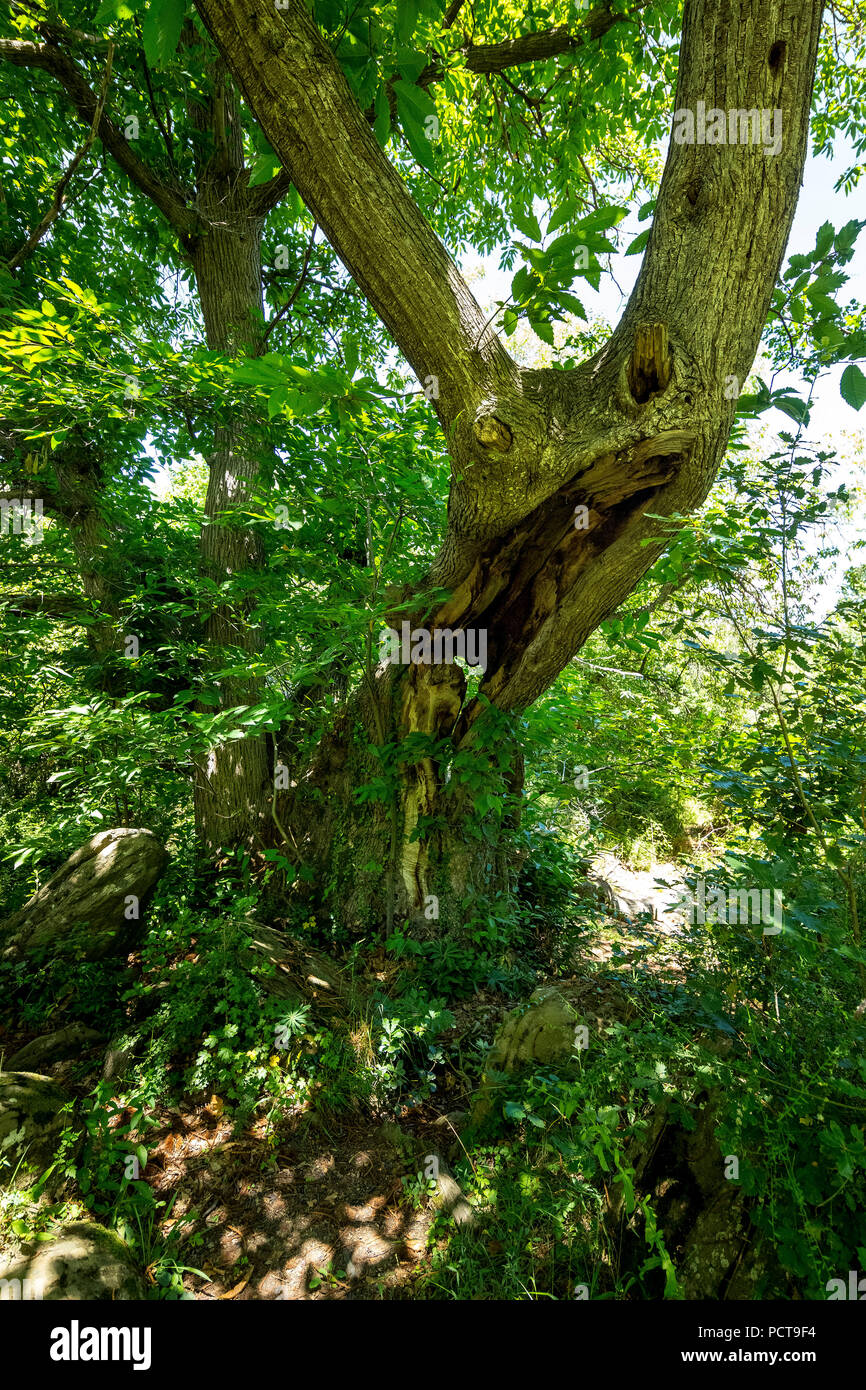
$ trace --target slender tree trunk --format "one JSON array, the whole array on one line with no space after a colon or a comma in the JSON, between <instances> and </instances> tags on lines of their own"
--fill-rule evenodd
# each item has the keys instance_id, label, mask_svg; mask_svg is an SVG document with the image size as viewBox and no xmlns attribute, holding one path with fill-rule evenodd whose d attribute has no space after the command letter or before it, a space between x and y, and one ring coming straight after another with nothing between
<instances>
[{"instance_id":1,"label":"slender tree trunk","mask_svg":"<svg viewBox=\"0 0 866 1390\"><path fill-rule=\"evenodd\" d=\"M199 173L197 205L211 229L194 243L192 261L209 348L231 355L256 355L263 342L263 301L261 250L263 219L249 212L237 98L220 62L213 69L214 95L204 134L213 140L215 152ZM202 577L218 587L229 581L248 581L248 592L214 604L207 618L206 633L211 671L259 662L262 646L260 631L249 620L256 599L254 576L263 566L262 542L243 514L250 509L260 470L262 443L257 437L255 421L241 414L215 427L200 547ZM198 844L212 863L239 846L251 852L261 847L272 773L265 736L216 741L195 769L195 816ZM265 689L260 674L251 673L218 677L219 711L258 704Z\"/></svg>"}]
</instances>

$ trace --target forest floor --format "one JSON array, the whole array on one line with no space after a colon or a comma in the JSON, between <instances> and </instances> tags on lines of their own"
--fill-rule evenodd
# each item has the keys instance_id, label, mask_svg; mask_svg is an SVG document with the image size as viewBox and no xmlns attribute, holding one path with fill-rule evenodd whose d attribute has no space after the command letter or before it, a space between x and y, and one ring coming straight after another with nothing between
<instances>
[{"instance_id":1,"label":"forest floor","mask_svg":"<svg viewBox=\"0 0 866 1390\"><path fill-rule=\"evenodd\" d=\"M171 1221L195 1209L200 1213L195 1229L203 1236L195 1261L210 1282L186 1276L198 1299L391 1299L412 1296L412 1283L430 1273L430 1229L437 1212L427 1203L415 1211L407 1198L403 1180L416 1177L421 1155L459 1152L459 1141L447 1115L467 1111L472 1097L458 1076L447 1075L444 1095L400 1115L398 1124L345 1113L313 1124L306 1112L266 1136L264 1119L239 1138L212 1106L163 1112L161 1130L153 1131L147 1177L160 1201L177 1193ZM670 918L642 925L610 916L595 924L584 945L539 985L579 979L591 965L598 1000L632 967L674 981L686 978L677 956L676 925ZM454 1006L455 1026L448 1036L493 1038L499 1023L515 1004L494 993L482 992ZM652 893L651 874L639 877L642 894Z\"/></svg>"},{"instance_id":2,"label":"forest floor","mask_svg":"<svg viewBox=\"0 0 866 1390\"><path fill-rule=\"evenodd\" d=\"M446 1075L433 1099L391 1118L346 1110L324 1116L304 1109L274 1125L263 1115L239 1133L218 1097L157 1109L147 1140L148 1161L142 1176L167 1214L159 1233L163 1238L180 1222L184 1261L205 1275L186 1273L183 1285L199 1300L271 1300L396 1299L412 1297L413 1284L430 1273L432 1245L447 1241L430 1230L438 1212L428 1201L414 1202L407 1189L429 1155L439 1155L445 1172L462 1147L451 1119L471 1108L471 1089L456 1070ZM627 969L681 981L685 978L677 952L678 926L651 874L631 875L623 868L616 886L618 914L597 918L581 943L554 961L538 985L591 980L592 1002L600 1005L605 992L615 993ZM445 1037L466 1047L478 1040L488 1046L514 1002L493 991L481 991L451 1007L456 1021ZM46 1069L58 1083L81 1091L80 1057ZM655 895L659 911L656 921L637 923L628 909L641 906ZM25 1034L2 1039L6 1053L30 1040ZM94 1046L93 1065L99 1066L100 1050Z\"/></svg>"}]
</instances>

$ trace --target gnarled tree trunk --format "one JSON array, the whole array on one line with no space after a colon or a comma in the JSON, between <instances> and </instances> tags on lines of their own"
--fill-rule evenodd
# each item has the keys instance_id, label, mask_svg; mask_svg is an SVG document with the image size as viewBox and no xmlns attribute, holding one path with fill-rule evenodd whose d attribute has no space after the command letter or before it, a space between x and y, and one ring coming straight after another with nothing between
<instances>
[{"instance_id":1,"label":"gnarled tree trunk","mask_svg":"<svg viewBox=\"0 0 866 1390\"><path fill-rule=\"evenodd\" d=\"M623 602L664 547L654 515L692 512L706 498L723 458L736 407L729 381L744 382L754 360L793 217L806 153L810 102L823 6L820 0L686 0L675 108L696 111L698 101L727 110L782 112L782 149L772 154L761 145L671 144L639 279L615 332L595 356L569 371L519 368L491 328L459 272L384 154L303 0L197 0L197 7L277 154L315 217L422 382L437 379L437 408L453 463L447 532L429 574L417 588L413 625L454 630L486 628L489 660L480 691L501 712L520 711L538 698L600 623ZM347 723L359 720L369 741L383 744L421 732L450 738L457 753L470 751L484 702L466 698L457 669L421 665L378 673L375 695L364 689ZM433 758L407 765L393 810L374 803L357 869L372 842L398 905L421 919L431 882L432 837L412 838L420 820L445 814L448 798ZM329 788L321 784L323 764L336 758L332 747L295 784L302 809L319 790L324 824L307 841L333 834L353 757L347 750ZM468 840L453 888L470 879ZM459 816L448 857L459 862ZM431 603L424 596L434 588L450 593L445 602Z\"/></svg>"}]
</instances>

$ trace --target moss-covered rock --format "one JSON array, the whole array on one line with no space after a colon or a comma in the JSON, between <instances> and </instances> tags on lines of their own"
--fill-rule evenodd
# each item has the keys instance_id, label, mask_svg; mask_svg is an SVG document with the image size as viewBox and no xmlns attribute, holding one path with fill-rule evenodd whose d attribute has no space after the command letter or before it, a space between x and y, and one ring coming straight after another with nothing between
<instances>
[{"instance_id":1,"label":"moss-covered rock","mask_svg":"<svg viewBox=\"0 0 866 1390\"><path fill-rule=\"evenodd\" d=\"M567 1071L582 1040L576 1031L582 1020L575 1003L556 987L542 987L531 995L528 1009L512 1012L504 1019L486 1059L482 1085L473 1102L471 1117L473 1126L483 1125L491 1114L506 1075L534 1066L555 1066L561 1071Z\"/></svg>"},{"instance_id":2,"label":"moss-covered rock","mask_svg":"<svg viewBox=\"0 0 866 1390\"><path fill-rule=\"evenodd\" d=\"M151 832L143 829L114 829L98 833L78 849L50 879L18 912L0 926L0 956L15 960L37 953L96 960L129 949L143 929L142 912L167 862L167 852Z\"/></svg>"},{"instance_id":3,"label":"moss-covered rock","mask_svg":"<svg viewBox=\"0 0 866 1390\"><path fill-rule=\"evenodd\" d=\"M21 1071L7 1072L0 1072L0 1186L28 1186L52 1164L57 1156L61 1133L70 1122L69 1096L49 1078L35 1073Z\"/></svg>"},{"instance_id":4,"label":"moss-covered rock","mask_svg":"<svg viewBox=\"0 0 866 1390\"><path fill-rule=\"evenodd\" d=\"M0 1297L10 1298L26 1288L30 1297L50 1301L99 1301L144 1299L146 1295L146 1283L129 1249L117 1235L94 1223L86 1221L61 1223L51 1234L51 1240L41 1242L0 1267Z\"/></svg>"}]
</instances>

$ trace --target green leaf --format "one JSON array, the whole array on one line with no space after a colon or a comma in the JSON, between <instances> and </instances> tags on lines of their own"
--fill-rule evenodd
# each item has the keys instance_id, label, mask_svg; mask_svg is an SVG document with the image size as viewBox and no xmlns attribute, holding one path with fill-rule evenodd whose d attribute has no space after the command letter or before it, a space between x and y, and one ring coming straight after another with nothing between
<instances>
[{"instance_id":1,"label":"green leaf","mask_svg":"<svg viewBox=\"0 0 866 1390\"><path fill-rule=\"evenodd\" d=\"M580 319L586 322L587 316L584 307L579 299L569 292L561 291L557 295L557 301L564 307L568 309Z\"/></svg>"},{"instance_id":2,"label":"green leaf","mask_svg":"<svg viewBox=\"0 0 866 1390\"><path fill-rule=\"evenodd\" d=\"M553 327L548 319L530 310L527 314L530 324L537 336L544 342L551 346L554 346L554 340Z\"/></svg>"},{"instance_id":3,"label":"green leaf","mask_svg":"<svg viewBox=\"0 0 866 1390\"><path fill-rule=\"evenodd\" d=\"M142 36L146 58L149 65L158 69L167 66L176 53L186 10L186 0L152 0L142 23Z\"/></svg>"},{"instance_id":4,"label":"green leaf","mask_svg":"<svg viewBox=\"0 0 866 1390\"><path fill-rule=\"evenodd\" d=\"M781 411L798 424L803 422L808 412L808 406L806 402L797 397L778 394L773 397L772 403L775 408Z\"/></svg>"},{"instance_id":5,"label":"green leaf","mask_svg":"<svg viewBox=\"0 0 866 1390\"><path fill-rule=\"evenodd\" d=\"M429 61L425 52L406 47L399 50L396 55L395 61L400 77L404 79L410 84L415 84Z\"/></svg>"},{"instance_id":6,"label":"green leaf","mask_svg":"<svg viewBox=\"0 0 866 1390\"><path fill-rule=\"evenodd\" d=\"M102 0L93 21L95 29L108 27L117 22L130 19L143 8L144 0Z\"/></svg>"},{"instance_id":7,"label":"green leaf","mask_svg":"<svg viewBox=\"0 0 866 1390\"><path fill-rule=\"evenodd\" d=\"M556 230L570 222L575 217L577 205L575 200L571 199L561 205L552 216L549 221L547 228L547 235L551 235Z\"/></svg>"},{"instance_id":8,"label":"green leaf","mask_svg":"<svg viewBox=\"0 0 866 1390\"><path fill-rule=\"evenodd\" d=\"M817 234L815 251L812 255L812 261L822 260L830 250L833 245L835 231L831 223L827 220L819 229Z\"/></svg>"},{"instance_id":9,"label":"green leaf","mask_svg":"<svg viewBox=\"0 0 866 1390\"><path fill-rule=\"evenodd\" d=\"M393 84L401 126L413 155L424 168L432 168L434 143L436 128L431 122L437 121L435 102L423 90L400 79Z\"/></svg>"},{"instance_id":10,"label":"green leaf","mask_svg":"<svg viewBox=\"0 0 866 1390\"><path fill-rule=\"evenodd\" d=\"M581 220L580 226L583 232L603 232L618 224L626 215L626 209L613 205L610 205L596 209Z\"/></svg>"},{"instance_id":11,"label":"green leaf","mask_svg":"<svg viewBox=\"0 0 866 1390\"><path fill-rule=\"evenodd\" d=\"M640 254L645 248L649 240L651 234L652 228L647 228L639 234L627 249L625 254L629 256Z\"/></svg>"},{"instance_id":12,"label":"green leaf","mask_svg":"<svg viewBox=\"0 0 866 1390\"><path fill-rule=\"evenodd\" d=\"M271 148L268 146L255 156L251 164L249 182L248 187L254 187L266 183L278 173L281 167L281 161Z\"/></svg>"},{"instance_id":13,"label":"green leaf","mask_svg":"<svg viewBox=\"0 0 866 1390\"><path fill-rule=\"evenodd\" d=\"M866 376L856 364L850 363L843 372L840 383L840 389L843 400L858 412L866 401Z\"/></svg>"},{"instance_id":14,"label":"green leaf","mask_svg":"<svg viewBox=\"0 0 866 1390\"><path fill-rule=\"evenodd\" d=\"M400 43L405 45L409 43L417 26L420 12L419 0L400 0L397 9L397 32Z\"/></svg>"},{"instance_id":15,"label":"green leaf","mask_svg":"<svg viewBox=\"0 0 866 1390\"><path fill-rule=\"evenodd\" d=\"M386 86L382 82L377 93L374 108L374 119L373 128L378 142L384 149L390 136L391 119Z\"/></svg>"},{"instance_id":16,"label":"green leaf","mask_svg":"<svg viewBox=\"0 0 866 1390\"><path fill-rule=\"evenodd\" d=\"M539 224L532 211L524 212L513 209L511 216L514 224L530 241L541 242L542 236Z\"/></svg>"}]
</instances>

